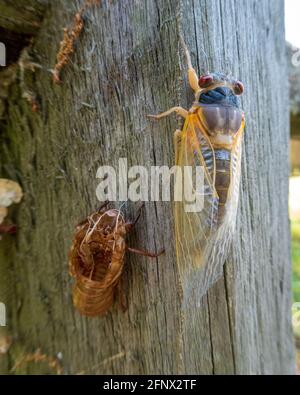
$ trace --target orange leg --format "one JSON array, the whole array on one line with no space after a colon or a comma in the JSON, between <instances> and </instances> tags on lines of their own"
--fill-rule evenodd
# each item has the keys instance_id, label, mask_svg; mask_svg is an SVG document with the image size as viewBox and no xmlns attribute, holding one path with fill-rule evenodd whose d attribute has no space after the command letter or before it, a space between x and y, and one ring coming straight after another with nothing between
<instances>
[{"instance_id":1,"label":"orange leg","mask_svg":"<svg viewBox=\"0 0 300 395\"><path fill-rule=\"evenodd\" d=\"M188 78L189 84L194 92L196 100L199 96L201 90L199 86L199 79L197 74L191 63L191 59L189 51L184 41L182 36L180 36L180 41L185 53L186 59L188 66ZM186 118L187 118L189 112L183 108L178 106L176 106L162 113L155 115L148 115L149 118L160 119L169 115L175 112L178 116L179 115L185 119Z\"/></svg>"},{"instance_id":2,"label":"orange leg","mask_svg":"<svg viewBox=\"0 0 300 395\"><path fill-rule=\"evenodd\" d=\"M180 107L176 106L178 107L173 107L170 109L162 113L155 115L148 115L149 118L158 119L160 119L169 115L175 112L177 114L184 118L186 118L188 115L188 111L181 107Z\"/></svg>"},{"instance_id":3,"label":"orange leg","mask_svg":"<svg viewBox=\"0 0 300 395\"><path fill-rule=\"evenodd\" d=\"M188 49L186 45L182 36L180 36L180 41L185 53L186 59L188 66L188 79L190 86L193 90L195 94L196 95L199 91L199 86L198 81L199 79L197 74L195 70L192 65L191 60L190 54Z\"/></svg>"},{"instance_id":4,"label":"orange leg","mask_svg":"<svg viewBox=\"0 0 300 395\"><path fill-rule=\"evenodd\" d=\"M165 252L165 250L164 249L157 253L154 253L143 250L127 247L126 247L128 251L141 255L150 257L155 258L159 256ZM129 222L125 224L126 227L128 231L132 231L132 230L136 224L140 217L141 213L141 211L145 205L144 202L139 209L138 212L138 214L134 222Z\"/></svg>"}]
</instances>

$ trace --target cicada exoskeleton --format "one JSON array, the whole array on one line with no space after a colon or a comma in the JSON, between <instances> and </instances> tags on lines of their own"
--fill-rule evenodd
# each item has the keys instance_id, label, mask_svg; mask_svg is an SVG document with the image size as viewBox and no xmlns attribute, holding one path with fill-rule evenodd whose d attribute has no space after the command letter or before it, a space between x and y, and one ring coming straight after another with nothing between
<instances>
[{"instance_id":1,"label":"cicada exoskeleton","mask_svg":"<svg viewBox=\"0 0 300 395\"><path fill-rule=\"evenodd\" d=\"M244 113L239 107L238 96L242 94L244 89L241 82L222 73L210 73L199 78L191 64L189 53L183 41L188 64L188 78L191 87L194 91L196 100L189 111L179 107L174 107L167 111L158 115L149 116L156 119L164 117L175 112L186 120L182 130L177 130L174 135L175 155L175 161L178 168L202 166L203 170L203 184L201 190L195 192L201 194L204 201L200 211L192 212L187 211L184 198L180 201L175 201L175 231L177 258L178 265L182 280L194 281L196 277L198 282L194 286L197 290L198 295L203 295L222 273L222 268L228 254L235 227L239 190L239 184L241 168L241 156L244 125ZM200 267L201 277L197 276Z\"/></svg>"},{"instance_id":2,"label":"cicada exoskeleton","mask_svg":"<svg viewBox=\"0 0 300 395\"><path fill-rule=\"evenodd\" d=\"M73 291L73 301L74 305L82 315L91 316L96 316L105 314L113 304L117 291L122 301L120 278L123 272L124 258L126 250L139 254L151 257L157 257L164 252L162 251L156 254L141 250L131 248L126 245L126 235L134 226L135 222L126 222L124 217L121 211L116 209L107 209L107 202L101 209L88 216L86 220L77 225L73 242L69 255L69 272L75 279L75 283Z\"/></svg>"}]
</instances>

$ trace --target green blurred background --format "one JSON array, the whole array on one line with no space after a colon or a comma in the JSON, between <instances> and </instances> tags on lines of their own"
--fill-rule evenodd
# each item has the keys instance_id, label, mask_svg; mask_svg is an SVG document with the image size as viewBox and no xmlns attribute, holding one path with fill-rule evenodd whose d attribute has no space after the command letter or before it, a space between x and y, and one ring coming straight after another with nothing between
<instances>
[{"instance_id":1,"label":"green blurred background","mask_svg":"<svg viewBox=\"0 0 300 395\"><path fill-rule=\"evenodd\" d=\"M293 318L293 326L296 340L297 352L298 371L300 374L300 48L300 33L299 24L300 0L285 0L285 17L287 50L287 56L289 68L290 115L291 125L290 156L291 171L290 182L289 205L289 210L291 225L291 237L293 271L292 280L293 302L292 312Z\"/></svg>"},{"instance_id":2,"label":"green blurred background","mask_svg":"<svg viewBox=\"0 0 300 395\"><path fill-rule=\"evenodd\" d=\"M300 65L294 64L291 60L296 48L287 43L287 50L289 63L290 99L291 136L290 145L290 154L291 172L290 181L289 204L289 209L291 224L291 234L292 238L291 242L292 250L293 274L292 280L293 302L292 313L293 311L293 325L295 334L298 353L298 369L300 373Z\"/></svg>"}]
</instances>

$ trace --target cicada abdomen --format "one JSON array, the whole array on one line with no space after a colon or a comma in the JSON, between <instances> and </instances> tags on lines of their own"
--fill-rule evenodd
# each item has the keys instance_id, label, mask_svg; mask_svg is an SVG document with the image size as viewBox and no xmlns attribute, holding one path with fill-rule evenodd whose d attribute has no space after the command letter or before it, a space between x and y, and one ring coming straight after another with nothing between
<instances>
[{"instance_id":1,"label":"cicada abdomen","mask_svg":"<svg viewBox=\"0 0 300 395\"><path fill-rule=\"evenodd\" d=\"M236 154L236 147L240 151L239 133L243 127L243 113L238 107L238 102L231 97L235 96L229 88L221 86L208 93L204 93L200 95L199 106L197 113L201 129L197 129L198 134L205 131L211 145L211 150L208 155L205 151L201 151L204 161L206 167L211 166L210 160L214 159L214 186L217 196L218 207L217 218L213 218L219 226L225 220L229 202L231 197L231 193L237 192L229 189L234 186L236 180L232 178L237 177L236 171L238 166Z\"/></svg>"},{"instance_id":2,"label":"cicada abdomen","mask_svg":"<svg viewBox=\"0 0 300 395\"><path fill-rule=\"evenodd\" d=\"M73 301L74 305L82 315L91 316L99 316L104 314L110 309L114 302L117 292L122 299L120 282L124 265L124 258L126 250L143 255L154 257L159 256L163 251L157 254L153 254L146 251L134 249L127 247L125 239L128 232L133 228L135 222L125 222L124 216L119 210L113 209L106 209L107 203L100 210L93 213L84 221L77 225L73 242L69 255L69 274L75 278L75 284L73 290Z\"/></svg>"},{"instance_id":3,"label":"cicada abdomen","mask_svg":"<svg viewBox=\"0 0 300 395\"><path fill-rule=\"evenodd\" d=\"M223 274L223 266L227 257L234 234L238 202L241 165L242 142L244 126L244 114L239 107L238 96L242 94L244 89L241 82L222 73L211 73L198 78L196 73L191 64L190 56L186 47L183 42L188 63L188 77L190 85L195 94L195 102L189 111L179 107L175 107L161 114L150 116L158 119L175 112L185 119L183 130L177 130L174 135L176 165L183 171L175 173L180 175L184 173L184 168L201 166L203 170L203 184L199 190L190 182L189 190L194 190L196 195L203 196L203 205L201 209L194 211L188 210L184 195L182 201L176 201L174 213L175 219L175 231L177 262L181 278L186 302L203 296L209 288ZM178 197L182 191L178 189L174 194ZM180 183L176 181L175 185L181 188Z\"/></svg>"}]
</instances>

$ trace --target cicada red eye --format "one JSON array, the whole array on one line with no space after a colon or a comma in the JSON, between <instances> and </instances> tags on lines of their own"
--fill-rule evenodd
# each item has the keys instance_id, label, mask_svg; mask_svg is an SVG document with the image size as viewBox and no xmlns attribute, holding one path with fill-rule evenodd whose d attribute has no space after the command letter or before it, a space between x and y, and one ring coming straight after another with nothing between
<instances>
[{"instance_id":1,"label":"cicada red eye","mask_svg":"<svg viewBox=\"0 0 300 395\"><path fill-rule=\"evenodd\" d=\"M233 88L234 89L234 93L237 95L241 95L244 91L244 85L239 81L237 82L236 82Z\"/></svg>"},{"instance_id":2,"label":"cicada red eye","mask_svg":"<svg viewBox=\"0 0 300 395\"><path fill-rule=\"evenodd\" d=\"M204 88L205 88L212 84L213 80L213 77L210 75L204 75L199 78L199 83L198 81L199 87Z\"/></svg>"}]
</instances>

